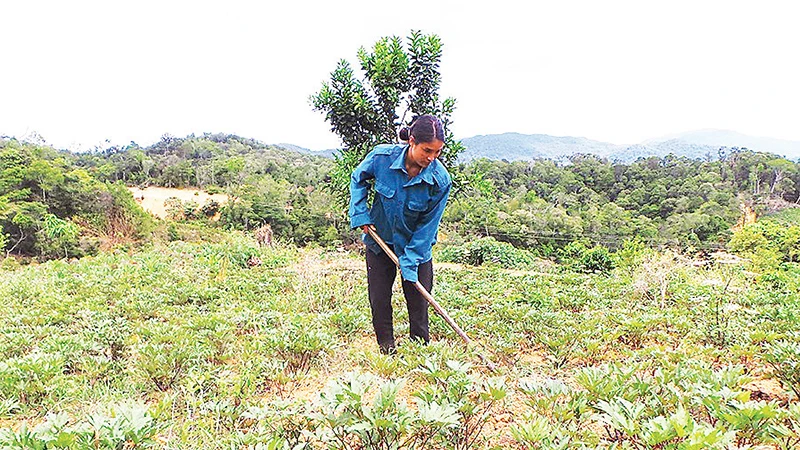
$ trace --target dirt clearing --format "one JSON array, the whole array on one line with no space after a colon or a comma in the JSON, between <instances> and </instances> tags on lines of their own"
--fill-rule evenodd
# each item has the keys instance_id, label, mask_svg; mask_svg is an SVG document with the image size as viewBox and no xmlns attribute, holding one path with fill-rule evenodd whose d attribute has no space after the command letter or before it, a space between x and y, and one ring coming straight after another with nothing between
<instances>
[{"instance_id":1,"label":"dirt clearing","mask_svg":"<svg viewBox=\"0 0 800 450\"><path fill-rule=\"evenodd\" d=\"M211 194L195 189L185 189L154 187L149 187L143 190L136 187L127 187L135 199L144 209L158 218L163 219L168 215L165 206L165 201L173 196L183 201L193 201L202 207L207 201L212 200L217 202L221 205L228 201L228 196L224 194Z\"/></svg>"}]
</instances>

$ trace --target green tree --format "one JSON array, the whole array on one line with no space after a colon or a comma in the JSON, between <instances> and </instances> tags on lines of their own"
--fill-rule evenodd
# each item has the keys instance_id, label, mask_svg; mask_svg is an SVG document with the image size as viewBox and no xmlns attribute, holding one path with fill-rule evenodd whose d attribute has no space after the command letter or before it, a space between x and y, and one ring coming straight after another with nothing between
<instances>
[{"instance_id":1,"label":"green tree","mask_svg":"<svg viewBox=\"0 0 800 450\"><path fill-rule=\"evenodd\" d=\"M77 244L77 239L80 233L79 227L71 221L61 219L52 214L45 214L41 222L41 230L38 232L43 236L37 240L37 245L45 256L57 256L63 249L63 255L65 258L69 256L69 249Z\"/></svg>"},{"instance_id":2,"label":"green tree","mask_svg":"<svg viewBox=\"0 0 800 450\"><path fill-rule=\"evenodd\" d=\"M413 119L422 114L434 114L442 120L445 130L445 147L441 159L446 166L452 167L463 147L453 136L450 130L451 116L455 108L455 98L440 99L438 92L441 79L439 65L442 54L442 42L436 34L426 35L418 31L411 31L406 49L400 37L384 37L374 44L371 50L360 48L357 54L364 77L359 79L349 63L344 59L339 62L329 81L324 82L320 91L309 97L314 110L324 113L332 131L340 137L344 147L335 158L336 163L331 175L330 189L340 204L347 204L349 177L353 170L373 147L380 143L397 142L397 126L412 123Z\"/></svg>"},{"instance_id":3,"label":"green tree","mask_svg":"<svg viewBox=\"0 0 800 450\"><path fill-rule=\"evenodd\" d=\"M63 173L51 164L51 162L43 159L39 159L32 162L30 166L27 169L27 178L37 183L40 191L42 200L47 201L47 193L63 182Z\"/></svg>"},{"instance_id":4,"label":"green tree","mask_svg":"<svg viewBox=\"0 0 800 450\"><path fill-rule=\"evenodd\" d=\"M791 161L781 158L777 158L767 162L767 168L771 171L769 191L771 195L782 196L794 193L794 184L791 177L795 175L797 171L797 165Z\"/></svg>"}]
</instances>

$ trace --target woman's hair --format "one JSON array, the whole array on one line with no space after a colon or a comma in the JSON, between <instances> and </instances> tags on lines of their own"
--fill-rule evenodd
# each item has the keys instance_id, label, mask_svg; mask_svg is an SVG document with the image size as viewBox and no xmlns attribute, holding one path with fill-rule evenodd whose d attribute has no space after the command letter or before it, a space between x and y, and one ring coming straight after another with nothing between
<instances>
[{"instance_id":1,"label":"woman's hair","mask_svg":"<svg viewBox=\"0 0 800 450\"><path fill-rule=\"evenodd\" d=\"M399 132L399 138L404 141L408 141L410 137L414 138L415 142L420 143L429 143L438 140L444 142L445 140L443 127L441 121L436 117L429 114L425 114L416 118L410 127L403 127Z\"/></svg>"}]
</instances>

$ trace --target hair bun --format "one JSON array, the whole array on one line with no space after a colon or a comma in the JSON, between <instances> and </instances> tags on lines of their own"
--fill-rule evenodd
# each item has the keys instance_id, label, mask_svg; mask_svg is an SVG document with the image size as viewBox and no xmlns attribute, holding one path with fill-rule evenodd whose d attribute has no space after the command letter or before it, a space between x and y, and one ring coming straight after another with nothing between
<instances>
[{"instance_id":1,"label":"hair bun","mask_svg":"<svg viewBox=\"0 0 800 450\"><path fill-rule=\"evenodd\" d=\"M407 127L403 127L399 132L399 138L403 141L408 141L410 137L410 129Z\"/></svg>"}]
</instances>

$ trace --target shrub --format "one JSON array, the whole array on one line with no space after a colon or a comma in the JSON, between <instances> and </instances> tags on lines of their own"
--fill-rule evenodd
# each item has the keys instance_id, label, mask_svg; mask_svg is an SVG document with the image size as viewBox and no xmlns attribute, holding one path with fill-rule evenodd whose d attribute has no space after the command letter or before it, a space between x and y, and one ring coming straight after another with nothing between
<instances>
[{"instance_id":1,"label":"shrub","mask_svg":"<svg viewBox=\"0 0 800 450\"><path fill-rule=\"evenodd\" d=\"M184 217L184 209L182 201L176 197L168 197L164 202L165 209L167 214L167 218L174 220L182 220Z\"/></svg>"},{"instance_id":2,"label":"shrub","mask_svg":"<svg viewBox=\"0 0 800 450\"><path fill-rule=\"evenodd\" d=\"M11 271L15 270L20 267L19 261L14 257L9 257L5 258L5 254L0 252L0 266L0 270L7 271Z\"/></svg>"},{"instance_id":3,"label":"shrub","mask_svg":"<svg viewBox=\"0 0 800 450\"><path fill-rule=\"evenodd\" d=\"M152 216L141 208L125 185L121 183L107 183L103 185L105 190L97 194L97 198L92 200L87 211L82 211L72 217L72 221L81 227L84 234L94 237L104 244L90 243L86 249L113 246L119 244L128 244L134 241L140 240L150 235L155 226Z\"/></svg>"},{"instance_id":4,"label":"shrub","mask_svg":"<svg viewBox=\"0 0 800 450\"><path fill-rule=\"evenodd\" d=\"M532 267L537 260L530 251L519 249L506 242L500 242L491 237L484 237L462 245L445 247L439 254L439 258L443 261L474 265L495 264L503 268L524 269Z\"/></svg>"},{"instance_id":5,"label":"shrub","mask_svg":"<svg viewBox=\"0 0 800 450\"><path fill-rule=\"evenodd\" d=\"M175 223L171 221L167 227L167 236L169 241L176 241L181 240L181 237L177 227Z\"/></svg>"},{"instance_id":6,"label":"shrub","mask_svg":"<svg viewBox=\"0 0 800 450\"><path fill-rule=\"evenodd\" d=\"M211 199L206 201L206 202L201 208L202 215L206 217L210 218L216 215L220 208L220 204L216 201Z\"/></svg>"},{"instance_id":7,"label":"shrub","mask_svg":"<svg viewBox=\"0 0 800 450\"><path fill-rule=\"evenodd\" d=\"M614 260L606 247L598 245L590 248L580 241L573 241L560 252L560 258L561 262L579 272L586 273L606 273L611 271L615 265Z\"/></svg>"},{"instance_id":8,"label":"shrub","mask_svg":"<svg viewBox=\"0 0 800 450\"><path fill-rule=\"evenodd\" d=\"M728 248L732 251L752 259L756 266L766 268L775 268L781 261L788 262L798 261L800 257L800 226L795 225L789 226L769 221L762 221L747 226L733 234L728 244Z\"/></svg>"},{"instance_id":9,"label":"shrub","mask_svg":"<svg viewBox=\"0 0 800 450\"><path fill-rule=\"evenodd\" d=\"M652 252L640 239L631 239L624 242L621 248L616 251L613 256L615 267L630 269L640 266L644 261L647 255Z\"/></svg>"},{"instance_id":10,"label":"shrub","mask_svg":"<svg viewBox=\"0 0 800 450\"><path fill-rule=\"evenodd\" d=\"M50 258L65 257L72 255L76 255L76 251L78 243L78 238L80 231L79 227L71 221L61 219L54 215L50 214L46 214L42 221L41 228L37 233L37 245L42 255Z\"/></svg>"},{"instance_id":11,"label":"shrub","mask_svg":"<svg viewBox=\"0 0 800 450\"><path fill-rule=\"evenodd\" d=\"M188 220L192 220L198 218L200 212L198 203L190 200L190 201L183 202L182 207L183 216Z\"/></svg>"}]
</instances>

